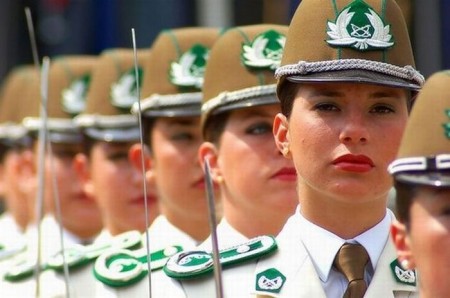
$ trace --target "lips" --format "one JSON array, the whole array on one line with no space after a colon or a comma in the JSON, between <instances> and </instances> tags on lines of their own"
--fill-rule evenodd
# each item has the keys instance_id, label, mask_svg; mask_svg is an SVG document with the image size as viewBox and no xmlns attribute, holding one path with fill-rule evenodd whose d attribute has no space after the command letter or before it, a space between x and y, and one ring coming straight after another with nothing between
<instances>
[{"instance_id":1,"label":"lips","mask_svg":"<svg viewBox=\"0 0 450 298\"><path fill-rule=\"evenodd\" d=\"M294 167L284 167L275 173L275 174L271 177L279 180L288 181L296 181L297 179L297 175L296 171Z\"/></svg>"},{"instance_id":2,"label":"lips","mask_svg":"<svg viewBox=\"0 0 450 298\"><path fill-rule=\"evenodd\" d=\"M364 173L370 171L374 166L374 164L372 160L368 157L364 155L359 155L347 154L342 156L341 156L334 160L333 163L336 167L344 171L359 173Z\"/></svg>"}]
</instances>

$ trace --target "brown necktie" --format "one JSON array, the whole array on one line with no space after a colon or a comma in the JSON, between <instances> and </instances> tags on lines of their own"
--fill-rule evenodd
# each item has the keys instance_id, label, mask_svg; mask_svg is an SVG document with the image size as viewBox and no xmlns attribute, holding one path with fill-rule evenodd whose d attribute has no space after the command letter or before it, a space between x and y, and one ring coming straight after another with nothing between
<instances>
[{"instance_id":1,"label":"brown necktie","mask_svg":"<svg viewBox=\"0 0 450 298\"><path fill-rule=\"evenodd\" d=\"M347 290L346 290L342 298L362 298L367 290L367 285L364 279L365 266L369 260L367 252L363 246L359 244L344 243L336 255L334 262L334 267L339 271L347 278L348 282Z\"/></svg>"}]
</instances>

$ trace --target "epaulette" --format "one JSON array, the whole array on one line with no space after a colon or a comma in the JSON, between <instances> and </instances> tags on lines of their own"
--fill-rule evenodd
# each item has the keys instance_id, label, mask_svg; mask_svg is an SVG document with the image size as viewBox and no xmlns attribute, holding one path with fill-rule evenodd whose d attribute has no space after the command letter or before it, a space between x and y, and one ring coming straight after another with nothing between
<instances>
[{"instance_id":1,"label":"epaulette","mask_svg":"<svg viewBox=\"0 0 450 298\"><path fill-rule=\"evenodd\" d=\"M185 279L191 279L201 277L210 274L213 270L213 256L211 252L202 250L181 252L171 257L164 267L164 271L169 277L182 280ZM247 261L256 259L276 251L277 245L275 238L271 236L259 236L244 243L220 250L219 253L219 258L222 268L225 269L230 266L246 262Z\"/></svg>"},{"instance_id":2,"label":"epaulette","mask_svg":"<svg viewBox=\"0 0 450 298\"><path fill-rule=\"evenodd\" d=\"M147 275L149 269L153 271L161 269L166 263L169 258L183 250L182 246L174 245L150 253L150 264L148 264L148 252L145 247L138 250L132 251L124 249L114 250L110 250L99 256L96 261L94 267L94 275L96 279L109 286L114 287L119 287L128 286L137 283Z\"/></svg>"},{"instance_id":3,"label":"epaulette","mask_svg":"<svg viewBox=\"0 0 450 298\"><path fill-rule=\"evenodd\" d=\"M141 233L138 231L129 231L113 237L109 242L94 243L86 246L79 245L75 245L67 248L62 251L57 253L46 260L40 265L41 271L48 270L54 270L60 272L64 271L64 266L67 265L69 269L73 269L78 268L90 263L103 253L111 249L130 249L135 248L141 245ZM3 278L8 281L13 282L17 282L23 280L32 276L36 267L36 261L28 256L24 258L20 258L4 275Z\"/></svg>"},{"instance_id":4,"label":"epaulette","mask_svg":"<svg viewBox=\"0 0 450 298\"><path fill-rule=\"evenodd\" d=\"M2 261L10 258L13 257L22 252L25 251L26 247L26 242L17 240L12 245L10 244L6 244L0 243L0 261Z\"/></svg>"}]
</instances>

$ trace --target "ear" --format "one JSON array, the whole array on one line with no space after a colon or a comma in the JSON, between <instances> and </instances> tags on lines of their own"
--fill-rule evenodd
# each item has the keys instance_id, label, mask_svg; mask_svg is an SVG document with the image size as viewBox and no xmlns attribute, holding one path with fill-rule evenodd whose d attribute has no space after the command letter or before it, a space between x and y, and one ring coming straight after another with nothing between
<instances>
[{"instance_id":1,"label":"ear","mask_svg":"<svg viewBox=\"0 0 450 298\"><path fill-rule=\"evenodd\" d=\"M21 153L21 157L18 164L18 172L17 172L19 184L19 188L23 192L21 193L29 195L33 194L33 197L37 186L37 167L36 165L33 151L30 149L26 149Z\"/></svg>"},{"instance_id":2,"label":"ear","mask_svg":"<svg viewBox=\"0 0 450 298\"><path fill-rule=\"evenodd\" d=\"M402 223L396 220L394 220L391 225L391 236L394 244L396 248L399 262L405 269L411 269L415 268L415 261L411 249L410 244L410 240L407 231L406 226Z\"/></svg>"},{"instance_id":3,"label":"ear","mask_svg":"<svg viewBox=\"0 0 450 298\"><path fill-rule=\"evenodd\" d=\"M223 182L223 179L218 160L218 152L217 148L213 143L209 142L203 142L200 146L198 152L198 156L200 164L203 170L205 166L205 160L208 160L210 168L211 176L214 182L219 184Z\"/></svg>"},{"instance_id":4,"label":"ear","mask_svg":"<svg viewBox=\"0 0 450 298\"><path fill-rule=\"evenodd\" d=\"M144 165L145 172L146 170L147 172L150 168L151 164L150 154L148 149L146 145L145 144L142 148L142 145L138 143L137 144L133 144L130 148L128 152L128 158L131 164L137 169L141 171L142 171L142 166Z\"/></svg>"},{"instance_id":5,"label":"ear","mask_svg":"<svg viewBox=\"0 0 450 298\"><path fill-rule=\"evenodd\" d=\"M290 146L289 124L288 120L285 115L279 113L275 116L273 126L273 133L275 142L278 149L285 157L291 159Z\"/></svg>"},{"instance_id":6,"label":"ear","mask_svg":"<svg viewBox=\"0 0 450 298\"><path fill-rule=\"evenodd\" d=\"M73 161L73 166L76 174L82 186L82 188L86 194L90 197L95 197L94 194L95 193L94 186L92 183L90 170L89 159L87 155L83 153L77 153Z\"/></svg>"}]
</instances>

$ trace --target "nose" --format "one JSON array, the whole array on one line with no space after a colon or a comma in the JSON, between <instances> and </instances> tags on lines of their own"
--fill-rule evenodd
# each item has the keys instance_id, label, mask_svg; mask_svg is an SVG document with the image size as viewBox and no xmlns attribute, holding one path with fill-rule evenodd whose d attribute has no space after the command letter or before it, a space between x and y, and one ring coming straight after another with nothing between
<instances>
[{"instance_id":1,"label":"nose","mask_svg":"<svg viewBox=\"0 0 450 298\"><path fill-rule=\"evenodd\" d=\"M369 136L367 124L369 124L365 120L364 116L359 113L355 113L344 119L345 121L342 129L340 133L339 138L342 143L356 143L354 144L361 143L367 143Z\"/></svg>"}]
</instances>

